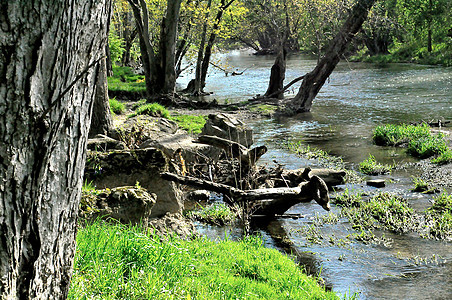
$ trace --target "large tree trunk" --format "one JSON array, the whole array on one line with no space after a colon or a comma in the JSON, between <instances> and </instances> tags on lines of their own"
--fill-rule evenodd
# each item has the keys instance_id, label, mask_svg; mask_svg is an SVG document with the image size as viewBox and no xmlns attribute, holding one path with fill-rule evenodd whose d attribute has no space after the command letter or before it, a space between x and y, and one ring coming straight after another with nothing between
<instances>
[{"instance_id":1,"label":"large tree trunk","mask_svg":"<svg viewBox=\"0 0 452 300\"><path fill-rule=\"evenodd\" d=\"M212 0L208 0L207 6L207 10L205 14L205 20L203 25L203 29L201 35L201 39L198 51L198 53L195 72L194 87L193 95L196 96L200 95L202 92L203 87L201 84L201 68L203 60L204 55L204 51L207 33L207 26L211 4Z\"/></svg>"},{"instance_id":2,"label":"large tree trunk","mask_svg":"<svg viewBox=\"0 0 452 300\"><path fill-rule=\"evenodd\" d=\"M284 98L284 89L283 91L286 68L286 58L287 52L283 43L278 51L276 58L271 70L270 78L268 88L263 97L269 97L272 95L277 98L280 99Z\"/></svg>"},{"instance_id":3,"label":"large tree trunk","mask_svg":"<svg viewBox=\"0 0 452 300\"><path fill-rule=\"evenodd\" d=\"M72 264L75 248L76 221L80 197L87 139L98 68L96 66L102 57L107 38L108 19L111 9L110 0L48 1L0 1L0 37L0 265L0 299L66 299L72 272Z\"/></svg>"},{"instance_id":4,"label":"large tree trunk","mask_svg":"<svg viewBox=\"0 0 452 300\"><path fill-rule=\"evenodd\" d=\"M106 59L104 58L99 62L97 76L96 81L95 98L94 96L93 110L90 128L89 132L89 136L94 136L98 134L102 134L107 135L112 131L113 127L113 123L111 114L108 94L107 73L107 68Z\"/></svg>"},{"instance_id":5,"label":"large tree trunk","mask_svg":"<svg viewBox=\"0 0 452 300\"><path fill-rule=\"evenodd\" d=\"M376 0L363 0L361 1L357 1L351 11L349 16L343 25L340 31L330 43L325 54L320 60L314 70L305 76L298 93L291 101L289 105L292 111L296 113L310 111L314 99L327 79L333 71L340 60L340 56L345 52L346 48L350 43L355 35L360 29L364 21L366 20L368 12Z\"/></svg>"}]
</instances>

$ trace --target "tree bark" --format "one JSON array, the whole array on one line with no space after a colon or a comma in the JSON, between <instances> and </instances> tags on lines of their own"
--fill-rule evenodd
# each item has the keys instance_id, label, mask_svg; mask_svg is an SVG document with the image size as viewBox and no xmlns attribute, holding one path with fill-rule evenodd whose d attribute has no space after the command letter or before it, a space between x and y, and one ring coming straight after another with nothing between
<instances>
[{"instance_id":1,"label":"tree bark","mask_svg":"<svg viewBox=\"0 0 452 300\"><path fill-rule=\"evenodd\" d=\"M271 95L279 99L284 98L284 89L283 91L285 77L286 67L286 58L287 52L283 43L278 51L276 58L271 70L270 78L268 88L263 97L269 97Z\"/></svg>"},{"instance_id":2,"label":"tree bark","mask_svg":"<svg viewBox=\"0 0 452 300\"><path fill-rule=\"evenodd\" d=\"M81 191L85 152L98 70L96 66L103 55L107 39L108 19L111 9L111 0L51 1L42 0L38 1L0 1L0 179L0 299L66 299L72 272L72 264L75 248L76 221Z\"/></svg>"},{"instance_id":3,"label":"tree bark","mask_svg":"<svg viewBox=\"0 0 452 300\"><path fill-rule=\"evenodd\" d=\"M203 86L201 84L201 69L204 55L204 51L207 33L207 26L211 4L212 0L208 0L207 6L207 10L205 14L205 21L203 25L203 29L202 29L200 45L199 46L197 60L195 72L194 88L193 95L196 96L201 95L202 93Z\"/></svg>"},{"instance_id":4,"label":"tree bark","mask_svg":"<svg viewBox=\"0 0 452 300\"><path fill-rule=\"evenodd\" d=\"M357 1L351 11L349 16L342 26L340 31L330 43L325 54L320 60L314 70L307 74L306 75L296 96L290 102L289 107L294 113L305 112L311 111L310 110L314 99L327 79L333 71L340 60L340 56L345 52L346 48L350 43L357 32L359 31L367 17L368 12L376 0L364 0L360 1Z\"/></svg>"}]
</instances>

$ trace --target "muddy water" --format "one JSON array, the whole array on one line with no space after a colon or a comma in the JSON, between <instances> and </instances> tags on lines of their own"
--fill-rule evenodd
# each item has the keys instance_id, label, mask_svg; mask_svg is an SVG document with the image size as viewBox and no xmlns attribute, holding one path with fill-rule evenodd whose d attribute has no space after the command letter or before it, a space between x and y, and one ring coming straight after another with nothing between
<instances>
[{"instance_id":1,"label":"muddy water","mask_svg":"<svg viewBox=\"0 0 452 300\"><path fill-rule=\"evenodd\" d=\"M349 167L354 168L371 153L381 162L390 163L395 162L399 163L416 161L401 150L374 146L371 141L371 131L378 124L438 119L452 120L452 68L448 68L400 64L381 67L358 63L341 63L316 98L311 112L291 118L267 119L257 120L251 125L255 131L255 144L266 144L271 150L261 158L262 163L272 164L275 159L291 170L308 165L316 166L316 162L302 159L286 151L282 145L292 140L302 142L342 157ZM360 299L452 299L452 243L422 239L416 234L395 235L389 232L375 232L378 237L384 236L388 242L384 244L366 244L356 241L352 236L357 232L352 230L346 219L339 219L336 224L317 225L316 219L327 214L320 207L310 204L298 204L287 213L303 214L304 218L276 220L257 228L267 245L291 253L309 271L322 277L328 287L342 294L358 293ZM246 52L237 51L218 57L239 71L246 70L242 76L226 76L221 72L212 72L207 81L207 88L215 93L212 97L222 102L237 102L265 92L273 57L255 57ZM409 192L413 185L410 176L419 174L419 170L408 168L383 177L392 181L384 190L401 194L408 199L415 210L422 211L430 205L431 196ZM316 61L292 56L288 62L286 79L290 80L312 69ZM213 237L240 236L240 230L236 227L224 228L219 231L215 228L199 226L200 231ZM373 188L349 185L348 189L364 189L370 192L376 192ZM310 227L319 229L318 238L312 239L313 233L307 232ZM333 206L333 212L339 213L339 209Z\"/></svg>"}]
</instances>

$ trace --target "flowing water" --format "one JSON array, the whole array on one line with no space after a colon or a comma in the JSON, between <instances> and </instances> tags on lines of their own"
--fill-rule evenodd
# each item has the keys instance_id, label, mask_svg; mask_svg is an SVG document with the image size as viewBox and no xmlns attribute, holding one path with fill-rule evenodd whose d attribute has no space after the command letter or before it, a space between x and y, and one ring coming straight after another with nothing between
<instances>
[{"instance_id":1,"label":"flowing water","mask_svg":"<svg viewBox=\"0 0 452 300\"><path fill-rule=\"evenodd\" d=\"M413 65L409 64L393 64L380 67L368 63L340 63L314 101L312 111L295 117L257 120L251 124L255 133L255 145L268 145L270 151L261 158L261 163L272 164L274 160L285 165L289 169L295 169L310 165L316 166L316 162L302 159L288 152L282 145L292 140L302 142L342 157L348 166L352 168L372 154L382 163L398 163L416 161L400 149L372 145L371 134L376 125L426 120L452 119L452 68ZM322 277L325 281L326 286L342 294L358 293L359 299L452 299L452 243L423 239L417 234L396 235L389 232L375 232L380 236L384 235L391 242L387 244L365 244L350 238L356 231L352 230L346 219L341 219L335 224L318 226L317 219L328 214L317 205L303 203L293 207L287 212L302 214L304 218L275 220L257 228L267 246L274 247L291 254L309 271ZM246 70L242 76L225 76L223 72L213 71L207 79L207 90L215 92L211 97L221 102L239 102L265 92L273 57L254 56L245 51L235 51L219 56L220 61L240 71ZM422 211L430 205L431 196L408 192L412 185L411 175L417 175L418 170L408 168L383 177L392 181L384 190L402 194L416 211ZM293 56L288 59L286 76L287 82L313 69L317 61L298 56ZM212 237L239 236L241 231L236 227L218 229L200 226L198 230ZM319 228L322 237L314 241L306 239L309 235L306 228ZM350 189L358 188L374 192L375 188L349 185ZM339 208L333 206L332 211L339 214ZM296 85L290 93L298 91Z\"/></svg>"}]
</instances>

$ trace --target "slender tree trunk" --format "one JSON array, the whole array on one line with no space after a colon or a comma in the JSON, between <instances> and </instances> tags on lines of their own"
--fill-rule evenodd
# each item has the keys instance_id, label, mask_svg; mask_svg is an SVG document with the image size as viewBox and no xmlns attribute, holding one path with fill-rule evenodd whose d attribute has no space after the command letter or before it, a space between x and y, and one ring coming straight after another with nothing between
<instances>
[{"instance_id":1,"label":"slender tree trunk","mask_svg":"<svg viewBox=\"0 0 452 300\"><path fill-rule=\"evenodd\" d=\"M96 79L98 70L97 66L107 41L108 19L111 9L110 0L96 1L92 0L60 1L37 0L33 1L0 1L0 37L0 265L0 299L66 299L72 272L72 262L74 258L76 225L85 159L85 150L89 127Z\"/></svg>"},{"instance_id":2,"label":"slender tree trunk","mask_svg":"<svg viewBox=\"0 0 452 300\"><path fill-rule=\"evenodd\" d=\"M203 26L202 34L200 43L198 51L198 55L197 60L195 74L194 88L193 95L197 96L201 94L203 88L201 80L201 69L204 55L204 51L207 33L207 25L209 16L209 12L211 7L211 0L208 0L207 7L207 11L205 14L205 20Z\"/></svg>"},{"instance_id":3,"label":"slender tree trunk","mask_svg":"<svg viewBox=\"0 0 452 300\"><path fill-rule=\"evenodd\" d=\"M112 131L113 127L113 123L110 108L108 93L107 74L106 59L104 58L99 62L97 75L96 80L96 86L91 123L90 127L89 136L94 136L98 134L102 134L107 135Z\"/></svg>"},{"instance_id":4,"label":"slender tree trunk","mask_svg":"<svg viewBox=\"0 0 452 300\"><path fill-rule=\"evenodd\" d=\"M340 60L340 56L345 52L346 48L352 40L355 35L360 29L364 21L366 20L368 12L376 0L364 0L360 1L357 1L352 9L350 14L339 32L330 43L325 54L320 60L314 70L306 75L296 96L291 101L289 105L290 109L295 113L310 111L314 99L327 79L333 71Z\"/></svg>"},{"instance_id":5,"label":"slender tree trunk","mask_svg":"<svg viewBox=\"0 0 452 300\"><path fill-rule=\"evenodd\" d=\"M230 5L232 5L235 0L231 0L226 3L226 0L221 0L221 6L217 14L215 19L215 23L213 27L212 32L209 37L209 39L205 50L204 57L201 68L201 89L203 89L204 88L208 70L211 56L216 37L216 33L219 28L224 12Z\"/></svg>"}]
</instances>

